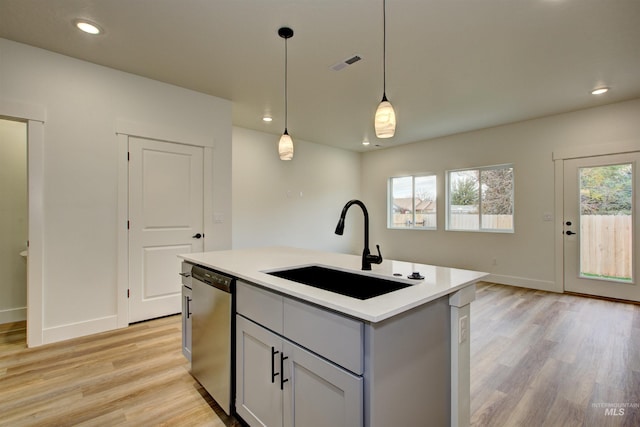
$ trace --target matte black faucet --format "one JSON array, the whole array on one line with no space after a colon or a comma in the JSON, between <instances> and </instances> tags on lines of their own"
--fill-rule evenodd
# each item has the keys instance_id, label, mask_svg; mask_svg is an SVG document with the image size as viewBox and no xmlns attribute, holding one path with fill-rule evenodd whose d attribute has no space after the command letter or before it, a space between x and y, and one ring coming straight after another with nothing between
<instances>
[{"instance_id":1,"label":"matte black faucet","mask_svg":"<svg viewBox=\"0 0 640 427\"><path fill-rule=\"evenodd\" d=\"M371 263L379 264L382 263L383 259L381 254L379 245L376 245L378 255L371 255L369 248L369 217L368 212L364 204L359 200L354 199L347 202L343 209L334 233L338 235L343 235L345 217L348 210L352 205L356 204L361 207L364 214L364 248L362 256L362 270L371 270Z\"/></svg>"}]
</instances>

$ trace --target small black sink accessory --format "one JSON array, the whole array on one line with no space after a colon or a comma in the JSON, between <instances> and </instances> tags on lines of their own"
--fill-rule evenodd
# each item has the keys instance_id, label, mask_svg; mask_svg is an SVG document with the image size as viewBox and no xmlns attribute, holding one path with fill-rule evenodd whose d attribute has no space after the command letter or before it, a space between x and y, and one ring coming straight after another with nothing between
<instances>
[{"instance_id":1,"label":"small black sink accessory","mask_svg":"<svg viewBox=\"0 0 640 427\"><path fill-rule=\"evenodd\" d=\"M410 279L419 280L424 279L424 275L423 277L419 272L413 272L412 274L407 276Z\"/></svg>"}]
</instances>

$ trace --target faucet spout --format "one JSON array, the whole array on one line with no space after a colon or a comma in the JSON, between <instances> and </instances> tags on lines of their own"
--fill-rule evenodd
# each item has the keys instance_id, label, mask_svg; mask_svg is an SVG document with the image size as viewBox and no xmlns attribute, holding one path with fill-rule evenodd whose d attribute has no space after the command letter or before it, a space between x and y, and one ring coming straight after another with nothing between
<instances>
[{"instance_id":1,"label":"faucet spout","mask_svg":"<svg viewBox=\"0 0 640 427\"><path fill-rule=\"evenodd\" d=\"M338 223L335 230L335 234L339 235L343 235L344 229L344 223L347 212L352 205L358 205L362 209L364 216L364 247L362 257L362 270L371 270L371 263L380 264L383 260L380 251L379 245L376 245L378 253L378 255L371 255L369 247L369 217L367 209L362 201L354 199L346 203L342 210Z\"/></svg>"}]
</instances>

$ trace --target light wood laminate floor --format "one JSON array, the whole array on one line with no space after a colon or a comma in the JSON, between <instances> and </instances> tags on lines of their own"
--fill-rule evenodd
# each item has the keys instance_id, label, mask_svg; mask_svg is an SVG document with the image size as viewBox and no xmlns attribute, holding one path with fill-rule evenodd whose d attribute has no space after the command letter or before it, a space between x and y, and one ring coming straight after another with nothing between
<instances>
[{"instance_id":1,"label":"light wood laminate floor","mask_svg":"<svg viewBox=\"0 0 640 427\"><path fill-rule=\"evenodd\" d=\"M640 306L482 283L472 306L471 337L471 405L473 426L640 426ZM238 426L237 422L227 417L189 374L188 365L181 353L180 316L172 316L136 324L124 329L30 349L25 348L24 324L0 325L0 426ZM431 426L426 418L424 426Z\"/></svg>"},{"instance_id":2,"label":"light wood laminate floor","mask_svg":"<svg viewBox=\"0 0 640 427\"><path fill-rule=\"evenodd\" d=\"M553 427L590 426L596 427L615 426L640 426L640 306L585 297L536 291L498 285L478 285L477 299L471 306L471 406L473 426L548 426Z\"/></svg>"},{"instance_id":3,"label":"light wood laminate floor","mask_svg":"<svg viewBox=\"0 0 640 427\"><path fill-rule=\"evenodd\" d=\"M29 349L25 348L25 330L18 327L11 331L0 332L0 426L205 426L222 427L240 425L227 417L188 372L188 363L181 353L181 317L177 315L131 325L127 328Z\"/></svg>"}]
</instances>

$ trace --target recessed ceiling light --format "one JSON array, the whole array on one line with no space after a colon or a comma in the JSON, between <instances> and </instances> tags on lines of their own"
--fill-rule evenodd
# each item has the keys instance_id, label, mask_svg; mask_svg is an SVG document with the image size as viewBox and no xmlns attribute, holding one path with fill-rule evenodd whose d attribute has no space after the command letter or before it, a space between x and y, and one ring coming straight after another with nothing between
<instances>
[{"instance_id":1,"label":"recessed ceiling light","mask_svg":"<svg viewBox=\"0 0 640 427\"><path fill-rule=\"evenodd\" d=\"M81 19L79 19L74 22L76 27L84 32L89 34L96 35L100 34L103 32L102 30L98 25L87 20Z\"/></svg>"},{"instance_id":2,"label":"recessed ceiling light","mask_svg":"<svg viewBox=\"0 0 640 427\"><path fill-rule=\"evenodd\" d=\"M261 119L265 122L272 122L273 118L270 116L265 116Z\"/></svg>"},{"instance_id":3,"label":"recessed ceiling light","mask_svg":"<svg viewBox=\"0 0 640 427\"><path fill-rule=\"evenodd\" d=\"M599 95L608 92L609 88L607 87L601 87L593 90L591 92L592 95Z\"/></svg>"},{"instance_id":4,"label":"recessed ceiling light","mask_svg":"<svg viewBox=\"0 0 640 427\"><path fill-rule=\"evenodd\" d=\"M362 145L366 146L370 145L370 142L369 141L365 139L364 141L363 139Z\"/></svg>"}]
</instances>

